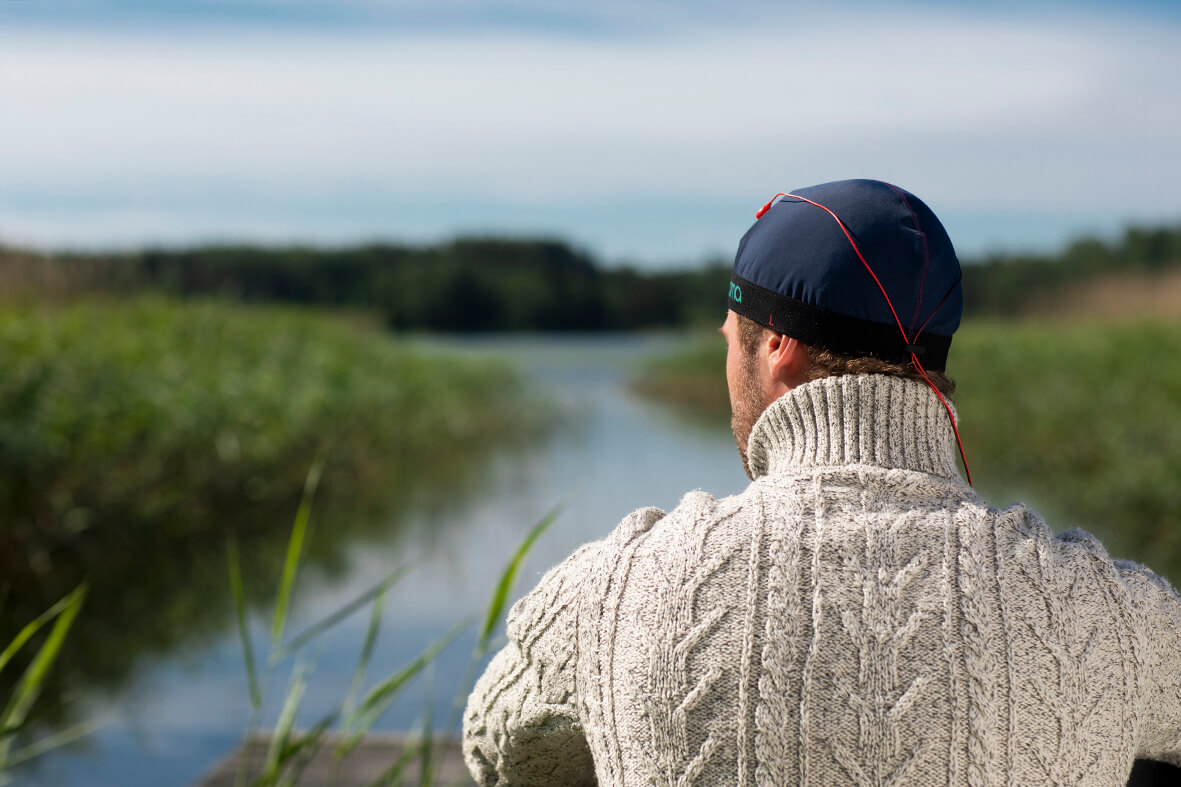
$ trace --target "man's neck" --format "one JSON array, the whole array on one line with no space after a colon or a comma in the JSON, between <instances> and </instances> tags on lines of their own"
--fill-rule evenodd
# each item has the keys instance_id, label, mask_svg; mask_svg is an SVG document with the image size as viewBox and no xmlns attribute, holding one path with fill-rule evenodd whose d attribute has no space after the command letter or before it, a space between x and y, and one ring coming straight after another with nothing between
<instances>
[{"instance_id":1,"label":"man's neck","mask_svg":"<svg viewBox=\"0 0 1181 787\"><path fill-rule=\"evenodd\" d=\"M946 410L927 385L919 381L883 375L847 375L820 379L794 388L771 404L757 420L748 443L748 460L753 477L815 467L853 465L866 465L913 470L956 479L955 441Z\"/></svg>"}]
</instances>

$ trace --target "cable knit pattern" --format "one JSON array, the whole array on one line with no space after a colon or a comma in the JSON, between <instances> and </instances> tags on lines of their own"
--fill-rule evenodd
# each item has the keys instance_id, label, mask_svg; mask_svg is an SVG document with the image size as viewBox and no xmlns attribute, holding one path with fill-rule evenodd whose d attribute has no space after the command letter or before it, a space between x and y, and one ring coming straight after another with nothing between
<instances>
[{"instance_id":1,"label":"cable knit pattern","mask_svg":"<svg viewBox=\"0 0 1181 787\"><path fill-rule=\"evenodd\" d=\"M851 376L817 380L785 394L760 417L750 437L749 458L756 479L742 494L720 500L694 491L666 516L654 508L635 512L604 540L586 546L548 574L510 613L507 646L493 659L469 699L463 746L471 772L483 785L873 785L1120 785L1138 756L1181 764L1181 599L1167 582L1140 565L1111 560L1099 542L1078 530L1056 536L1025 506L991 509L956 475L954 440L942 404L923 384L889 377Z\"/></svg>"}]
</instances>

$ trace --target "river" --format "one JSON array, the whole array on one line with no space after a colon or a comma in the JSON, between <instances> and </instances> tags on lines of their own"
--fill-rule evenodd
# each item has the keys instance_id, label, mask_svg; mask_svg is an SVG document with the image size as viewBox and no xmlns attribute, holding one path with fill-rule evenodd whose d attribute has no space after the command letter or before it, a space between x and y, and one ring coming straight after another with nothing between
<instances>
[{"instance_id":1,"label":"river","mask_svg":"<svg viewBox=\"0 0 1181 787\"><path fill-rule=\"evenodd\" d=\"M409 562L414 568L390 593L369 672L369 684L401 667L463 618L483 610L504 567L531 526L556 504L566 504L558 519L529 554L513 596L526 592L544 572L584 542L604 537L630 510L650 505L671 509L685 492L700 488L719 496L736 493L746 484L732 440L726 429L701 424L630 393L627 378L645 358L670 350L678 340L665 336L468 337L428 342L430 349L512 357L560 409L560 425L532 447L496 453L475 484L464 484L452 499L413 508L389 528L389 538L367 537L345 548L343 563L331 571L309 568L300 576L290 631L297 632L375 584L394 567ZM250 723L251 711L241 645L229 618L218 635L163 655L145 658L133 678L115 692L86 691L74 704L79 718L99 720L103 726L80 743L42 758L33 769L17 775L20 784L69 786L96 785L183 787L193 784L236 746ZM347 694L369 621L363 610L313 642L304 655L310 675L298 722L308 727ZM429 699L437 725L448 718L475 639L470 631L441 653L431 670L402 696L375 728L383 730L411 730L421 719ZM270 684L263 723L273 723L294 662L281 661ZM264 609L251 620L256 647L267 641L270 621ZM246 575L247 583L272 583L275 578ZM118 636L118 622L111 622L112 636Z\"/></svg>"}]
</instances>

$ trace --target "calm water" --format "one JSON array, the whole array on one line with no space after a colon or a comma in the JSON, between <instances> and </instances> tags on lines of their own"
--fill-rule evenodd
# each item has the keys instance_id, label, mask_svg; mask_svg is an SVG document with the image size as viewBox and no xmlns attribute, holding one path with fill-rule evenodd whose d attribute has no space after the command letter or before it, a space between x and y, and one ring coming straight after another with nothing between
<instances>
[{"instance_id":1,"label":"calm water","mask_svg":"<svg viewBox=\"0 0 1181 787\"><path fill-rule=\"evenodd\" d=\"M288 630L294 632L348 601L397 565L410 561L417 567L390 594L370 672L370 683L399 668L465 616L481 611L504 566L529 527L557 503L568 501L565 511L532 552L515 590L518 596L579 544L605 536L625 514L644 505L672 508L686 491L699 488L720 496L739 491L747 484L728 431L703 427L628 392L626 375L649 355L669 350L672 340L657 337L475 339L442 344L443 349L461 344L463 351L512 356L565 413L561 426L533 449L494 456L476 493L466 491L444 507L410 512L384 541L368 538L347 548L344 570L303 573L297 591L297 609ZM78 697L82 718L102 718L107 724L82 745L44 759L33 772L22 774L17 783L36 785L191 785L236 745L249 723L250 709L240 645L228 619L223 634L211 643L155 659L114 697ZM359 613L318 640L306 653L312 672L299 721L307 727L346 695L367 625L367 612ZM402 696L379 725L380 730L408 730L418 723L429 701L438 725L447 718L473 643L471 634L443 652L429 677ZM283 662L269 688L273 699L281 698L293 663ZM270 619L260 614L254 622L256 644L265 643ZM274 722L277 702L269 702L265 722ZM275 578L246 576L246 582L271 583Z\"/></svg>"}]
</instances>

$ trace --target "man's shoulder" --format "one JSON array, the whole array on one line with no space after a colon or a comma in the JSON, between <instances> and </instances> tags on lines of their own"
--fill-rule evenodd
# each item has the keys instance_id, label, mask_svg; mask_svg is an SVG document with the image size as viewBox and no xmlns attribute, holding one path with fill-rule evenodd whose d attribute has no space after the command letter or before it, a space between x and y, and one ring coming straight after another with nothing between
<instances>
[{"instance_id":1,"label":"man's shoulder","mask_svg":"<svg viewBox=\"0 0 1181 787\"><path fill-rule=\"evenodd\" d=\"M1123 607L1128 605L1139 606L1145 598L1170 600L1174 605L1181 602L1181 598L1168 580L1142 564L1110 555L1106 546L1099 538L1085 530L1073 528L1055 534L1039 513L1022 502L1002 509L989 508L982 512L990 519L989 526L995 535L998 565L1001 571L1012 573L1042 590L1055 586L1076 601L1086 598Z\"/></svg>"},{"instance_id":2,"label":"man's shoulder","mask_svg":"<svg viewBox=\"0 0 1181 787\"><path fill-rule=\"evenodd\" d=\"M757 507L762 491L756 483L752 483L740 492L729 496L717 497L699 488L685 493L674 508L649 522L644 530L634 533L626 528L628 522L621 523L620 528L625 530L628 536L632 536L651 531L679 530L688 526L704 525L724 519L731 519L745 510Z\"/></svg>"},{"instance_id":3,"label":"man's shoulder","mask_svg":"<svg viewBox=\"0 0 1181 787\"><path fill-rule=\"evenodd\" d=\"M639 508L625 516L604 540L585 546L600 550L616 550L626 548L638 539L656 530L676 526L687 521L699 522L715 517L725 517L742 508L757 491L752 484L744 491L734 495L719 498L705 491L698 489L685 493L675 507L667 511L654 507Z\"/></svg>"},{"instance_id":4,"label":"man's shoulder","mask_svg":"<svg viewBox=\"0 0 1181 787\"><path fill-rule=\"evenodd\" d=\"M718 498L700 489L687 492L673 509L666 511L657 507L641 507L627 514L603 539L582 545L561 563L549 571L542 580L542 585L565 581L595 571L605 562L614 562L624 553L632 550L647 538L667 530L679 530L687 525L731 517L745 507L761 492L752 483L746 490L734 495Z\"/></svg>"}]
</instances>

